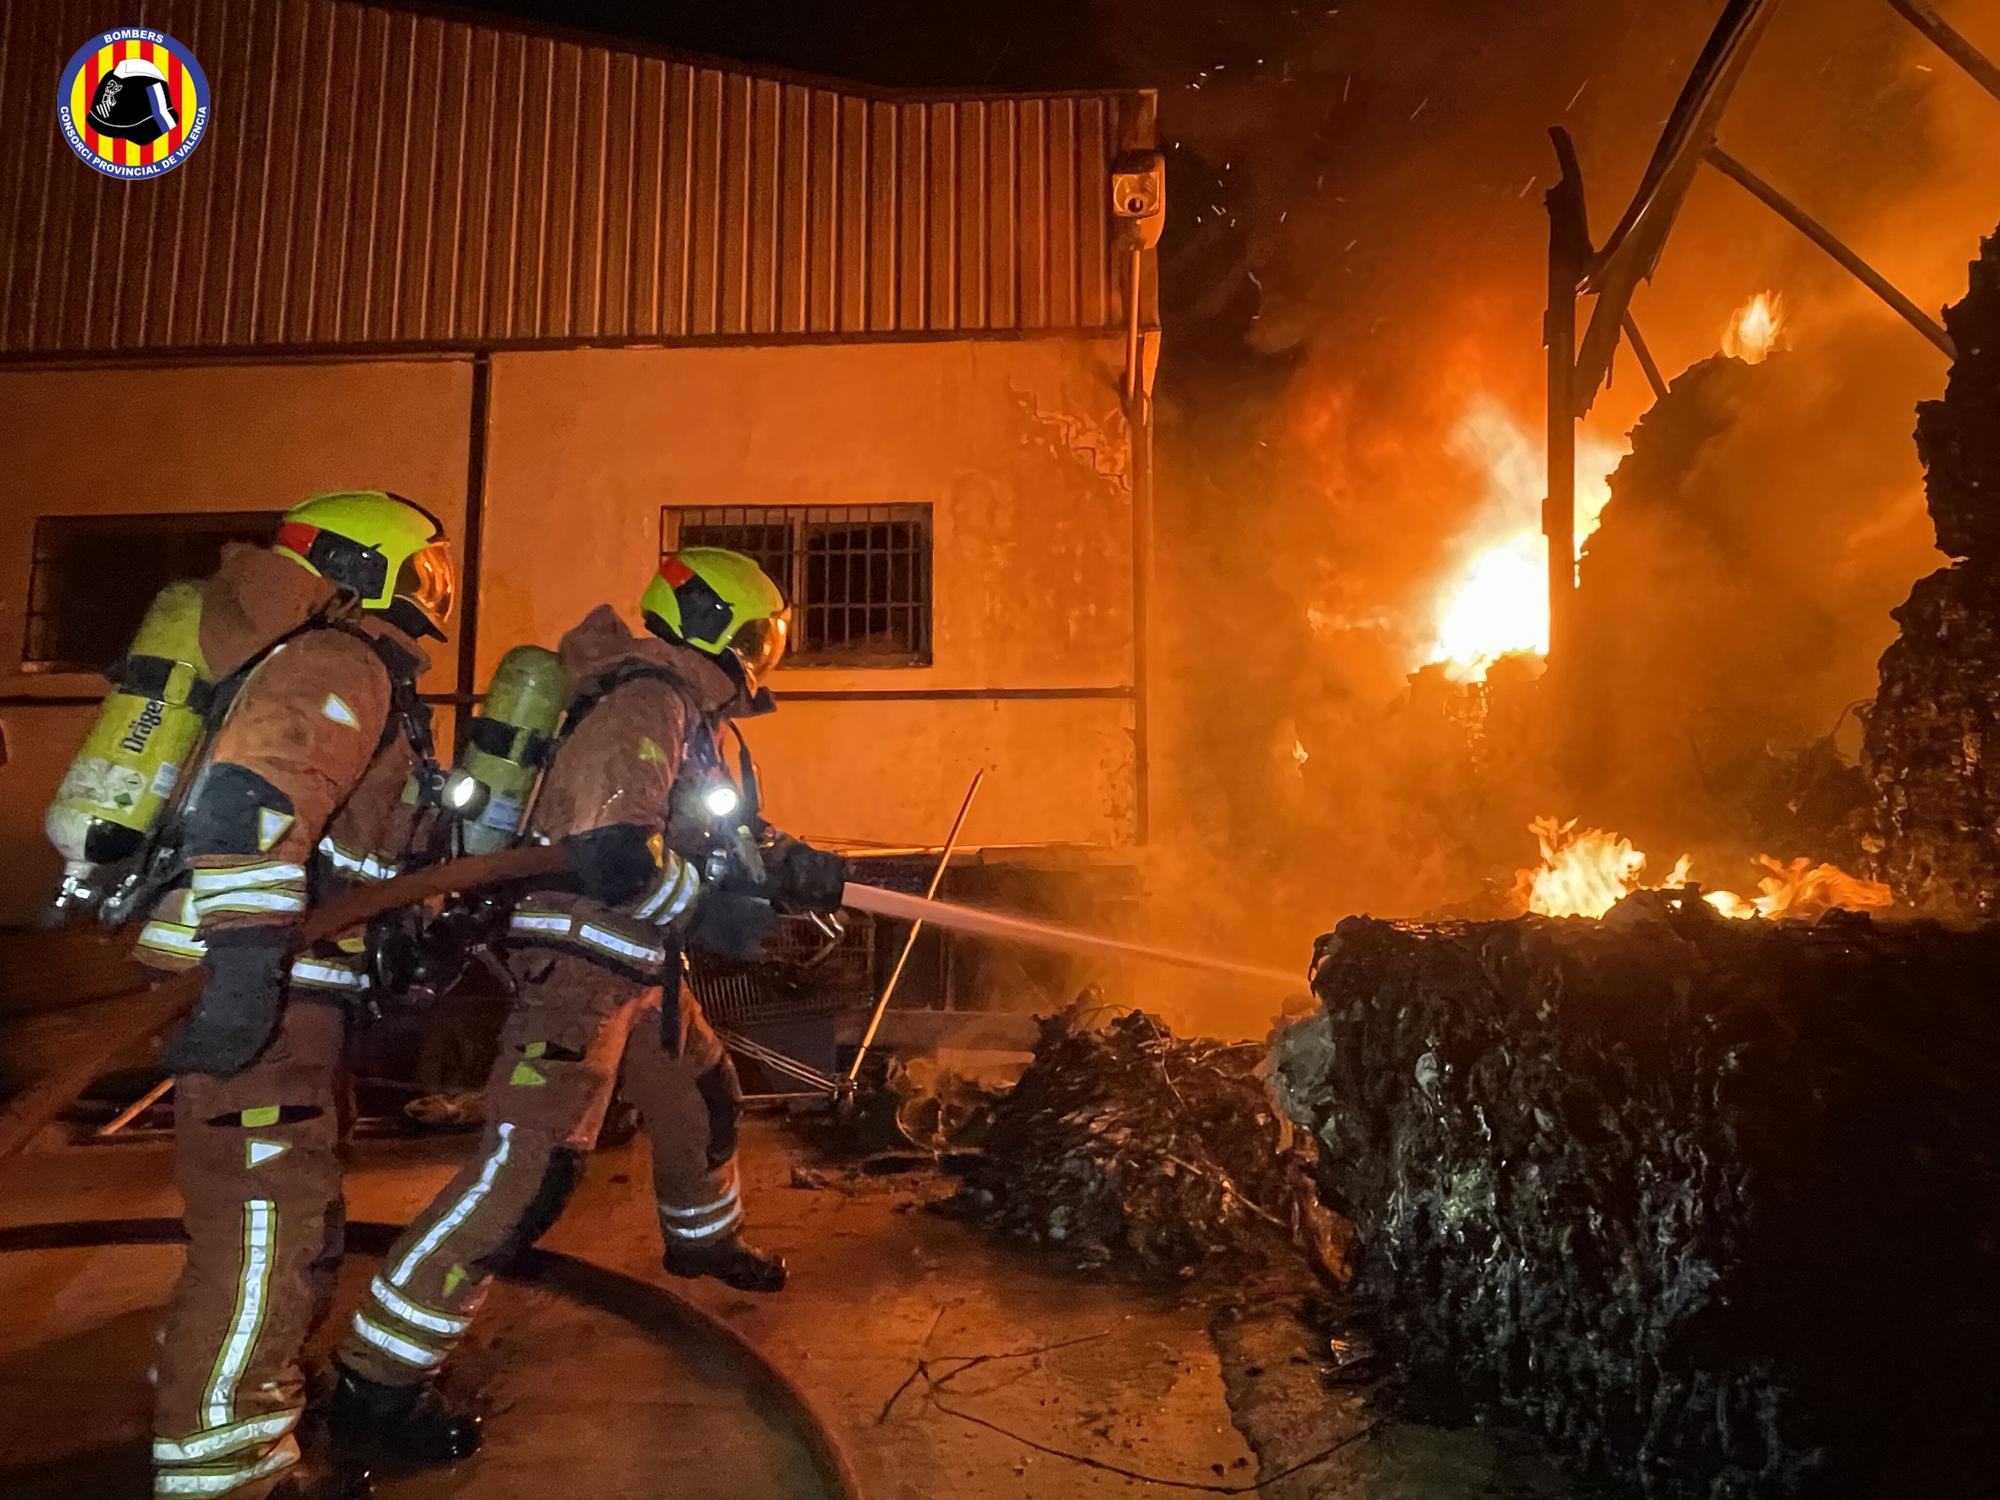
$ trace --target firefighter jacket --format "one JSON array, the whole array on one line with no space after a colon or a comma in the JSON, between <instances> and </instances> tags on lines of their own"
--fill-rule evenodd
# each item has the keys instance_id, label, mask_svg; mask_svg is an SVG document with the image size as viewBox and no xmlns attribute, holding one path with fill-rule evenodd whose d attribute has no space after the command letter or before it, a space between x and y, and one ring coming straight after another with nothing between
<instances>
[{"instance_id":1,"label":"firefighter jacket","mask_svg":"<svg viewBox=\"0 0 2000 1500\"><path fill-rule=\"evenodd\" d=\"M427 660L408 638L372 612L331 613L332 588L288 559L248 547L230 549L205 592L201 637L211 670L221 677L252 661L207 749L183 817L184 881L166 895L141 933L136 957L157 968L185 968L199 961L211 939L227 930L294 928L307 910L355 882L386 880L401 872L425 817L416 793L418 773L430 763L428 714L415 696L415 682ZM348 934L298 956L291 969L292 986L355 994L368 987L366 955L359 934Z\"/></svg>"},{"instance_id":2,"label":"firefighter jacket","mask_svg":"<svg viewBox=\"0 0 2000 1500\"><path fill-rule=\"evenodd\" d=\"M688 646L632 633L610 606L600 606L563 638L558 650L567 674L571 716L545 776L527 831L546 843L620 823L652 833L657 871L643 892L615 907L577 894L539 891L521 900L510 918L511 942L575 953L655 983L675 945L667 930L688 912L700 888L696 873L665 841L673 788L691 757L701 751L712 757L714 731L720 721L748 707L740 686L712 658Z\"/></svg>"}]
</instances>

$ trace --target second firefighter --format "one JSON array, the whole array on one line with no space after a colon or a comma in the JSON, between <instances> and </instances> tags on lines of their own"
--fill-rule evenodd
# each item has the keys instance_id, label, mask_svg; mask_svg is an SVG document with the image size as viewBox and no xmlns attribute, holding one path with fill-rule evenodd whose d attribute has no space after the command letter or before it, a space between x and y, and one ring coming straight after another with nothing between
<instances>
[{"instance_id":1,"label":"second firefighter","mask_svg":"<svg viewBox=\"0 0 2000 1500\"><path fill-rule=\"evenodd\" d=\"M682 951L690 943L737 956L754 955L775 910L831 912L840 906L845 861L763 828L735 827L755 876L721 872L716 855L703 856L702 824L735 809L717 739L730 720L770 709L762 681L783 654L790 619L782 592L751 558L721 549L689 548L666 560L640 602L647 633L635 636L608 605L595 610L560 642L570 702L525 836L580 849L581 888L537 890L519 901L509 919L510 970L519 988L486 1089L486 1125L475 1155L390 1250L337 1355L349 1388L427 1387L468 1329L496 1269L555 1222L576 1187L620 1076L646 1122L666 1271L768 1293L784 1286L785 1262L746 1244L736 1151L740 1101L734 1068L683 976ZM439 1403L401 1400L385 1408L378 1441L407 1458L438 1449L407 1428L412 1410L451 1421Z\"/></svg>"}]
</instances>

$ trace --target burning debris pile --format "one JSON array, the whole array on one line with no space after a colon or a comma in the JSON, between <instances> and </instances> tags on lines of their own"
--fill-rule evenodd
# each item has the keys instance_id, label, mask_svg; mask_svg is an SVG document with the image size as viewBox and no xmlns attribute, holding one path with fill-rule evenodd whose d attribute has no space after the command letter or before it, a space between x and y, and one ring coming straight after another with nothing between
<instances>
[{"instance_id":1,"label":"burning debris pile","mask_svg":"<svg viewBox=\"0 0 2000 1500\"><path fill-rule=\"evenodd\" d=\"M2000 1311L2000 1009L1991 1000L2000 930L1968 935L1839 915L1816 924L1725 921L1703 904L1652 891L1632 897L1603 922L1546 919L1419 925L1352 918L1321 940L1314 980L1324 1013L1279 1035L1273 1081L1288 1113L1316 1133L1325 1201L1354 1224L1356 1283L1419 1369L1462 1376L1471 1397L1536 1425L1594 1467L1652 1497L1972 1493L2000 1434L2000 1387L1991 1357ZM1941 1471L1977 1464L1978 1480Z\"/></svg>"},{"instance_id":2,"label":"burning debris pile","mask_svg":"<svg viewBox=\"0 0 2000 1500\"><path fill-rule=\"evenodd\" d=\"M1080 1008L1043 1020L1033 1062L1012 1091L995 1106L981 1156L953 1207L994 1221L1021 1238L1057 1245L1084 1268L1130 1261L1151 1272L1183 1275L1222 1255L1270 1255L1297 1241L1324 1266L1336 1261L1334 1225L1314 1194L1312 1146L1274 1109L1263 1080L1261 1046L1176 1037L1154 1016L1134 1010L1093 1031Z\"/></svg>"},{"instance_id":3,"label":"burning debris pile","mask_svg":"<svg viewBox=\"0 0 2000 1500\"><path fill-rule=\"evenodd\" d=\"M1926 467L1928 501L1940 549L1959 561L1921 580L1895 616L1903 633L1882 657L1880 690L1868 730L1864 755L1877 797L1885 874L1903 901L1943 917L1982 920L2000 916L2000 781L1988 764L1993 725L2000 722L2000 234L1993 236L1972 266L1969 294L1944 315L1959 352L1943 398L1920 406L1916 439Z\"/></svg>"},{"instance_id":4,"label":"burning debris pile","mask_svg":"<svg viewBox=\"0 0 2000 1500\"><path fill-rule=\"evenodd\" d=\"M1572 804L1658 850L1671 838L1713 868L1762 847L1785 857L1850 857L1845 808L1829 807L1816 827L1791 817L1772 827L1758 794L1778 769L1772 750L1811 746L1834 727L1842 709L1874 688L1875 664L1889 636L1888 612L1928 563L1923 525L1902 469L1886 473L1862 463L1852 450L1900 450L1906 416L1894 409L1854 411L1852 398L1830 387L1826 352L1763 354L1747 326L1729 341L1744 357L1711 357L1688 368L1632 432L1632 451L1613 474L1609 505L1580 565L1573 649L1550 662L1544 700L1573 716L1576 745L1556 748ZM1755 339L1770 339L1776 323L1766 322Z\"/></svg>"},{"instance_id":5,"label":"burning debris pile","mask_svg":"<svg viewBox=\"0 0 2000 1500\"><path fill-rule=\"evenodd\" d=\"M1794 917L1816 917L1830 910L1864 911L1891 907L1894 898L1885 884L1854 877L1836 866L1799 857L1788 862L1760 854L1754 865L1762 871L1756 897L1746 897L1728 889L1706 890L1692 880L1693 862L1685 853L1658 882L1646 879L1647 855L1620 835L1546 817L1529 825L1540 846L1541 864L1517 872L1512 895L1512 912L1551 916L1603 917L1632 893L1645 890L1695 894L1721 915L1734 919Z\"/></svg>"}]
</instances>

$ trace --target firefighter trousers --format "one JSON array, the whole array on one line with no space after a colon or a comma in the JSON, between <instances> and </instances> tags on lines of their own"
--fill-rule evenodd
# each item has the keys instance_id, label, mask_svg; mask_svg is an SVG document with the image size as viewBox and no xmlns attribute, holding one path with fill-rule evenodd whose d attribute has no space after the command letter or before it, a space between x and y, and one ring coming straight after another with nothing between
<instances>
[{"instance_id":1,"label":"firefighter trousers","mask_svg":"<svg viewBox=\"0 0 2000 1500\"><path fill-rule=\"evenodd\" d=\"M186 1256L162 1326L153 1433L154 1487L158 1496L260 1496L299 1456L293 1433L304 1405L304 1383L296 1361L307 1335L329 1306L342 1247L343 1217L336 1094L347 1025L341 1004L294 994L289 998L276 1039L254 1065L230 1078L185 1074L176 1083L176 1177L184 1205Z\"/></svg>"},{"instance_id":2,"label":"firefighter trousers","mask_svg":"<svg viewBox=\"0 0 2000 1500\"><path fill-rule=\"evenodd\" d=\"M341 1362L378 1383L408 1386L431 1378L468 1329L494 1273L554 1224L577 1184L623 1068L626 1091L643 1115L652 1151L654 1187L664 1237L697 1245L726 1237L743 1219L735 1155L739 1101L734 1069L691 992L679 986L667 1030L662 1031L662 991L577 956L526 949L511 960L522 989L506 1022L486 1093L487 1121L473 1158L405 1231L382 1264L338 1351Z\"/></svg>"}]
</instances>

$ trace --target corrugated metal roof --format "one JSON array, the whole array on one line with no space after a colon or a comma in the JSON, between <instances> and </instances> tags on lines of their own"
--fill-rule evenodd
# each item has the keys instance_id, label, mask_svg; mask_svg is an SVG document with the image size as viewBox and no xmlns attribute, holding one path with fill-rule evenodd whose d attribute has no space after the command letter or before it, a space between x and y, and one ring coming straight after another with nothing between
<instances>
[{"instance_id":1,"label":"corrugated metal roof","mask_svg":"<svg viewBox=\"0 0 2000 1500\"><path fill-rule=\"evenodd\" d=\"M189 46L208 76L215 106L204 142L184 165L159 180L117 182L78 162L60 136L52 104L63 65L106 19L99 0L39 0L0 12L0 354L417 345L1098 328L1120 322L1108 209L1108 164L1119 149L1152 144L1151 94L923 97L762 75L752 70L333 0L132 0L116 22L163 30Z\"/></svg>"}]
</instances>

